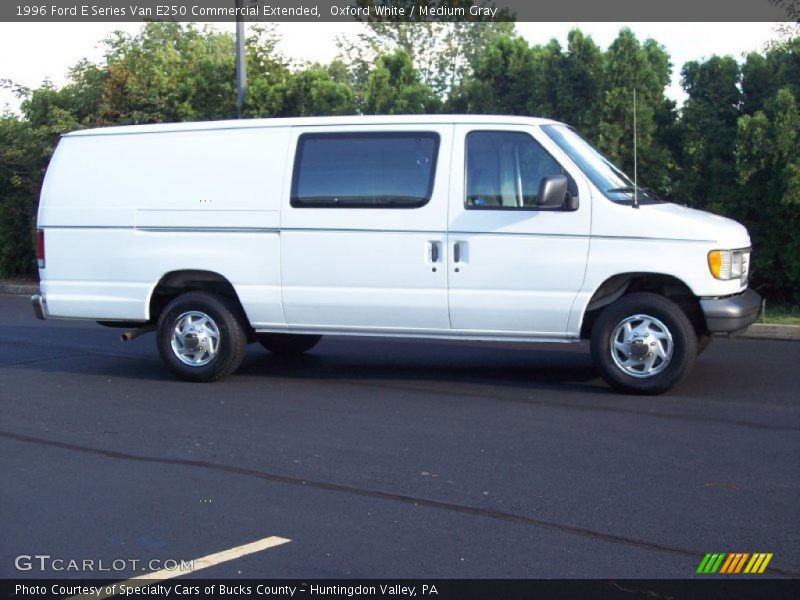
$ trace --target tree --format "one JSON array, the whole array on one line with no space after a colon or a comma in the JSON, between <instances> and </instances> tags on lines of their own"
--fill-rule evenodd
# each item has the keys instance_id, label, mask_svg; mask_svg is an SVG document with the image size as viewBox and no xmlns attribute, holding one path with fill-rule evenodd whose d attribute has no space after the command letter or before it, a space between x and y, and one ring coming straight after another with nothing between
<instances>
[{"instance_id":1,"label":"tree","mask_svg":"<svg viewBox=\"0 0 800 600\"><path fill-rule=\"evenodd\" d=\"M605 68L602 52L590 36L586 36L579 29L573 29L568 34L568 48L562 64L563 74L558 92L558 118L574 126L589 138L596 138L602 112L602 98L604 86Z\"/></svg>"},{"instance_id":2,"label":"tree","mask_svg":"<svg viewBox=\"0 0 800 600\"><path fill-rule=\"evenodd\" d=\"M293 116L315 116L355 114L356 110L355 95L348 85L334 78L339 70L336 65L331 69L318 65L313 65L287 76L275 89L275 93L280 99L281 104L277 107L272 116L284 117Z\"/></svg>"},{"instance_id":3,"label":"tree","mask_svg":"<svg viewBox=\"0 0 800 600\"><path fill-rule=\"evenodd\" d=\"M535 68L534 67L535 55L528 43L520 37L502 36L493 41L476 63L473 76L462 82L451 101L451 105L463 112L497 114L528 114L531 91L534 87Z\"/></svg>"},{"instance_id":4,"label":"tree","mask_svg":"<svg viewBox=\"0 0 800 600\"><path fill-rule=\"evenodd\" d=\"M736 193L736 171L734 151L737 134L737 121L740 115L741 95L739 88L739 66L733 58L715 56L702 63L693 61L686 64L682 71L682 84L688 96L682 110L681 139L682 143L677 156L681 169L678 195L693 205L719 212Z\"/></svg>"},{"instance_id":5,"label":"tree","mask_svg":"<svg viewBox=\"0 0 800 600\"><path fill-rule=\"evenodd\" d=\"M763 108L766 102L775 97L779 89L787 88L796 98L800 97L800 53L800 36L771 45L766 54L752 53L748 54L742 68L743 111L747 114L752 114Z\"/></svg>"},{"instance_id":6,"label":"tree","mask_svg":"<svg viewBox=\"0 0 800 600\"><path fill-rule=\"evenodd\" d=\"M598 146L625 170L633 173L633 90L636 90L636 106L638 165L642 180L659 191L669 186L669 155L667 149L657 144L656 133L656 115L668 106L663 92L670 80L670 67L669 58L665 50L652 39L640 44L630 29L624 27L605 54L605 88L602 106L602 120L598 128Z\"/></svg>"},{"instance_id":7,"label":"tree","mask_svg":"<svg viewBox=\"0 0 800 600\"><path fill-rule=\"evenodd\" d=\"M517 114L552 118L574 125L603 149L626 170L633 171L633 88L637 89L637 106L639 165L644 181L662 191L671 191L670 170L672 166L670 147L676 117L673 103L664 98L664 90L670 79L669 57L664 49L651 39L641 45L629 29L623 29L607 52L603 53L591 38L576 30L569 32L566 51L555 39L542 46L531 46L523 39L506 36L495 39L476 63L473 76L462 82L450 103L457 110L482 113Z\"/></svg>"},{"instance_id":8,"label":"tree","mask_svg":"<svg viewBox=\"0 0 800 600\"><path fill-rule=\"evenodd\" d=\"M374 69L369 73L364 91L363 113L368 114L412 114L437 112L440 106L440 101L429 86L423 83L413 65L410 56L402 50L398 50L393 53L378 57Z\"/></svg>"},{"instance_id":9,"label":"tree","mask_svg":"<svg viewBox=\"0 0 800 600\"><path fill-rule=\"evenodd\" d=\"M277 50L277 44L279 40L274 28L261 25L254 25L249 27L246 42L246 50L248 81L248 91L245 101L244 116L251 117L266 117L280 114L285 111L286 101L283 92L288 86L288 80L291 75L289 64Z\"/></svg>"},{"instance_id":10,"label":"tree","mask_svg":"<svg viewBox=\"0 0 800 600\"><path fill-rule=\"evenodd\" d=\"M397 17L379 21L372 17L365 22L364 29L354 40L342 38L338 41L343 60L351 66L354 86L358 89L364 84L371 65L381 54L390 53L395 50L402 50L408 54L419 73L421 82L429 86L440 99L445 99L457 85L461 81L471 73L478 59L493 40L501 36L513 34L514 28L513 20L506 14L507 21L489 21L475 16L464 20L430 21L420 16L417 10L415 20ZM357 0L357 5L371 7L373 15L375 5L390 5L397 8L404 8L408 16L413 5L423 4L434 7L444 5L442 1L392 0L391 4L383 0ZM448 2L448 6L460 5L468 9L472 4L486 4L467 0Z\"/></svg>"},{"instance_id":11,"label":"tree","mask_svg":"<svg viewBox=\"0 0 800 600\"><path fill-rule=\"evenodd\" d=\"M797 98L789 88L782 88L766 103L763 111L741 117L738 124L738 137L736 147L738 182L744 186L740 200L731 212L748 224L755 249L753 273L757 283L766 284L772 298L800 304L800 115Z\"/></svg>"},{"instance_id":12,"label":"tree","mask_svg":"<svg viewBox=\"0 0 800 600\"><path fill-rule=\"evenodd\" d=\"M0 117L0 276L9 277L30 276L35 272L34 233L36 206L44 170L51 155L53 143L62 127L69 127L72 123L51 122L48 126L37 127L14 116L7 115Z\"/></svg>"},{"instance_id":13,"label":"tree","mask_svg":"<svg viewBox=\"0 0 800 600\"><path fill-rule=\"evenodd\" d=\"M138 35L132 36L119 32L105 41L108 46L99 118L104 123L147 123L228 118L236 115L235 84L231 75L234 68L233 38L230 34L173 23L148 23Z\"/></svg>"}]
</instances>

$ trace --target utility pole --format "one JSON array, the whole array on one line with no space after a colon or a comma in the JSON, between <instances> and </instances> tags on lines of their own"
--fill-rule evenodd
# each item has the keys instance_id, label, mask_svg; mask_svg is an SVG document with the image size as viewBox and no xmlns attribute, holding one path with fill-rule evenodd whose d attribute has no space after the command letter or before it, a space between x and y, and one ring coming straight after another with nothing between
<instances>
[{"instance_id":1,"label":"utility pole","mask_svg":"<svg viewBox=\"0 0 800 600\"><path fill-rule=\"evenodd\" d=\"M238 117L241 118L242 116L247 89L246 58L245 49L245 31L244 16L238 11L236 19L236 73L237 95L237 107ZM236 0L236 7L241 9L245 0Z\"/></svg>"}]
</instances>

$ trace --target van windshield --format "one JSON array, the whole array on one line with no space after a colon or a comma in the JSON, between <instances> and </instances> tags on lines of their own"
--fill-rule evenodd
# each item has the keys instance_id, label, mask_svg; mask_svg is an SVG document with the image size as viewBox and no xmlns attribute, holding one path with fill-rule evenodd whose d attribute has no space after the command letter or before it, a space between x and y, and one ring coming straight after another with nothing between
<instances>
[{"instance_id":1,"label":"van windshield","mask_svg":"<svg viewBox=\"0 0 800 600\"><path fill-rule=\"evenodd\" d=\"M542 129L581 169L597 188L601 192L610 200L621 203L632 203L635 187L633 181L620 169L598 150L581 136L573 128L563 125L543 125ZM655 193L647 188L639 187L637 197L644 203L662 202Z\"/></svg>"}]
</instances>

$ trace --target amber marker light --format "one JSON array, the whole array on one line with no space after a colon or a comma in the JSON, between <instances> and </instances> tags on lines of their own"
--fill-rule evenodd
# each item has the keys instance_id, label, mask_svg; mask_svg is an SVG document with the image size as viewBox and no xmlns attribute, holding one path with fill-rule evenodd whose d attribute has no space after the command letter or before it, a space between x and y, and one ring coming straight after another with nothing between
<instances>
[{"instance_id":1,"label":"amber marker light","mask_svg":"<svg viewBox=\"0 0 800 600\"><path fill-rule=\"evenodd\" d=\"M713 250L708 253L708 263L710 271L713 276L718 279L723 279L722 274L723 255L723 251L719 250Z\"/></svg>"}]
</instances>

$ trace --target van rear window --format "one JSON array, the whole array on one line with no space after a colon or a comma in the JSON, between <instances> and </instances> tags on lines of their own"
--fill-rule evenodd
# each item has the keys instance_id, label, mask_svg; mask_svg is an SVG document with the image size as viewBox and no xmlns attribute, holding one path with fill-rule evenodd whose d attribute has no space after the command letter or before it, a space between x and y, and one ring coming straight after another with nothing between
<instances>
[{"instance_id":1,"label":"van rear window","mask_svg":"<svg viewBox=\"0 0 800 600\"><path fill-rule=\"evenodd\" d=\"M292 184L291 203L292 207L357 208L416 208L424 205L431 199L440 137L434 132L371 132L363 133L304 134L299 137Z\"/></svg>"}]
</instances>

